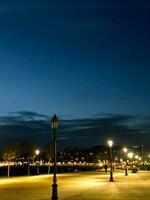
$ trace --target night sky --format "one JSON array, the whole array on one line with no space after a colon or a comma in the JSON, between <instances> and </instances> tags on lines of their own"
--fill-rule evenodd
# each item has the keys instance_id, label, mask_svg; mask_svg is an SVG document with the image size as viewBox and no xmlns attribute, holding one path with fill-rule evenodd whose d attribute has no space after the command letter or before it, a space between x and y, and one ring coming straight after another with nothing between
<instances>
[{"instance_id":1,"label":"night sky","mask_svg":"<svg viewBox=\"0 0 150 200\"><path fill-rule=\"evenodd\" d=\"M115 137L116 143L124 143L132 145L140 145L141 143L148 147L150 138L150 37L150 1L132 0L121 1L117 0L107 0L103 1L97 0L59 0L55 1L49 0L26 0L22 1L12 0L1 0L0 3L0 139L4 145L8 139L15 140L26 137L30 137L35 138L39 146L41 141L46 142L49 136L49 117L55 113L59 116L60 122L60 127L58 135L60 146L67 146L72 145L82 147L90 146L103 143L108 136Z\"/></svg>"}]
</instances>

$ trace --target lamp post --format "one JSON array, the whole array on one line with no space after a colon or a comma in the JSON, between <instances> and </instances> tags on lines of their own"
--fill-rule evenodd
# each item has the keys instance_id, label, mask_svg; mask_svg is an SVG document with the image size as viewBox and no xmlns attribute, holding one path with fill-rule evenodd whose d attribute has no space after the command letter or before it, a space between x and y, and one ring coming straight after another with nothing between
<instances>
[{"instance_id":1,"label":"lamp post","mask_svg":"<svg viewBox=\"0 0 150 200\"><path fill-rule=\"evenodd\" d=\"M58 198L57 193L57 180L56 173L57 173L56 169L57 165L56 167L57 160L56 155L57 155L56 148L56 130L58 127L58 119L56 115L54 115L51 120L51 126L53 130L53 137L54 141L53 139L54 145L54 164L53 177L52 192L52 198L50 199L55 200L59 199Z\"/></svg>"},{"instance_id":2,"label":"lamp post","mask_svg":"<svg viewBox=\"0 0 150 200\"><path fill-rule=\"evenodd\" d=\"M138 159L140 157L137 155L135 155L135 159Z\"/></svg>"},{"instance_id":3,"label":"lamp post","mask_svg":"<svg viewBox=\"0 0 150 200\"><path fill-rule=\"evenodd\" d=\"M129 152L128 155L129 159L130 157L130 162L131 162L134 154L131 152ZM132 170L133 172L133 162L132 165L129 166L132 166L131 172Z\"/></svg>"},{"instance_id":4,"label":"lamp post","mask_svg":"<svg viewBox=\"0 0 150 200\"><path fill-rule=\"evenodd\" d=\"M113 161L112 151L113 141L112 140L108 140L107 143L109 147L110 151L110 182L111 182L115 181L113 179L113 166L112 159Z\"/></svg>"},{"instance_id":5,"label":"lamp post","mask_svg":"<svg viewBox=\"0 0 150 200\"><path fill-rule=\"evenodd\" d=\"M40 153L41 152L37 149L35 152L36 155L38 156Z\"/></svg>"},{"instance_id":6,"label":"lamp post","mask_svg":"<svg viewBox=\"0 0 150 200\"><path fill-rule=\"evenodd\" d=\"M138 172L139 168L139 155L135 155L136 162L135 160L136 169Z\"/></svg>"},{"instance_id":7,"label":"lamp post","mask_svg":"<svg viewBox=\"0 0 150 200\"><path fill-rule=\"evenodd\" d=\"M39 167L38 163L39 165L38 161L38 157L37 160L37 164L36 162L37 168L37 175L39 175ZM40 152L41 151L37 149L36 151L35 149L35 153L37 157L39 156Z\"/></svg>"},{"instance_id":8,"label":"lamp post","mask_svg":"<svg viewBox=\"0 0 150 200\"><path fill-rule=\"evenodd\" d=\"M125 161L125 176L128 176L128 170L127 167L128 169L127 165L127 161ZM125 146L123 149L124 154L125 153L126 154L128 150Z\"/></svg>"},{"instance_id":9,"label":"lamp post","mask_svg":"<svg viewBox=\"0 0 150 200\"><path fill-rule=\"evenodd\" d=\"M142 160L140 156L138 159L140 162Z\"/></svg>"}]
</instances>

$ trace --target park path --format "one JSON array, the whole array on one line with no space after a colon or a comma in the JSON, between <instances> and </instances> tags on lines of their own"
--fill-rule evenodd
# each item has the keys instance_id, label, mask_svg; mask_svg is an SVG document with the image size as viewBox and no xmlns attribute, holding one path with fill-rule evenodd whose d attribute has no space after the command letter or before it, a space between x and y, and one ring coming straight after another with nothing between
<instances>
[{"instance_id":1,"label":"park path","mask_svg":"<svg viewBox=\"0 0 150 200\"><path fill-rule=\"evenodd\" d=\"M87 173L62 174L58 175L58 192L60 200L150 200L150 172L140 172L136 174L129 174L129 176L124 176L124 172L114 172L114 178L115 182L109 182L109 174L105 175L100 172L91 172ZM23 177L14 178L6 179L0 179L0 200L51 200L51 190L52 176L44 175L43 176Z\"/></svg>"},{"instance_id":2,"label":"park path","mask_svg":"<svg viewBox=\"0 0 150 200\"><path fill-rule=\"evenodd\" d=\"M61 200L70 200L68 199L76 200L80 200L78 199L85 200L150 200L150 173L148 173L128 174L130 175L125 177L123 173L115 173L114 178L115 182L109 182L109 175L102 175L93 173L93 174L86 175L81 177L77 177L75 178L71 181L67 181L64 185L60 183L60 188L59 188L61 196Z\"/></svg>"}]
</instances>

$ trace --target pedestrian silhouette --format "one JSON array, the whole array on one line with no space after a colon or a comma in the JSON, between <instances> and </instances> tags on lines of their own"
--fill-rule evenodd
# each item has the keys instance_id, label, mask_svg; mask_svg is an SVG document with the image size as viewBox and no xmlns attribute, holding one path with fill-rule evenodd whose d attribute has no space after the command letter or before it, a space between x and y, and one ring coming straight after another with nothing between
<instances>
[{"instance_id":1,"label":"pedestrian silhouette","mask_svg":"<svg viewBox=\"0 0 150 200\"><path fill-rule=\"evenodd\" d=\"M107 164L104 165L105 173L106 175L107 173L107 167L108 169Z\"/></svg>"}]
</instances>

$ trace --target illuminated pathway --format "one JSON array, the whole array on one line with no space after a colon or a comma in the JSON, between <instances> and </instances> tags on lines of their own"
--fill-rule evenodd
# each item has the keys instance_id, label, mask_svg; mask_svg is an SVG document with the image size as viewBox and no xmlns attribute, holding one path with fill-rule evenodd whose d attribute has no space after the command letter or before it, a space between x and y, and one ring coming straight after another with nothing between
<instances>
[{"instance_id":1,"label":"illuminated pathway","mask_svg":"<svg viewBox=\"0 0 150 200\"><path fill-rule=\"evenodd\" d=\"M99 172L90 172L88 173L80 173L66 174L58 175L58 192L60 200L150 200L150 172L140 172L137 174L129 174L129 176L124 176L124 172L117 172L114 176L115 182L109 182L109 175L104 175ZM23 177L14 178L6 179L0 179L0 200L50 200L51 194L51 190L52 176L44 175L43 176Z\"/></svg>"}]
</instances>

